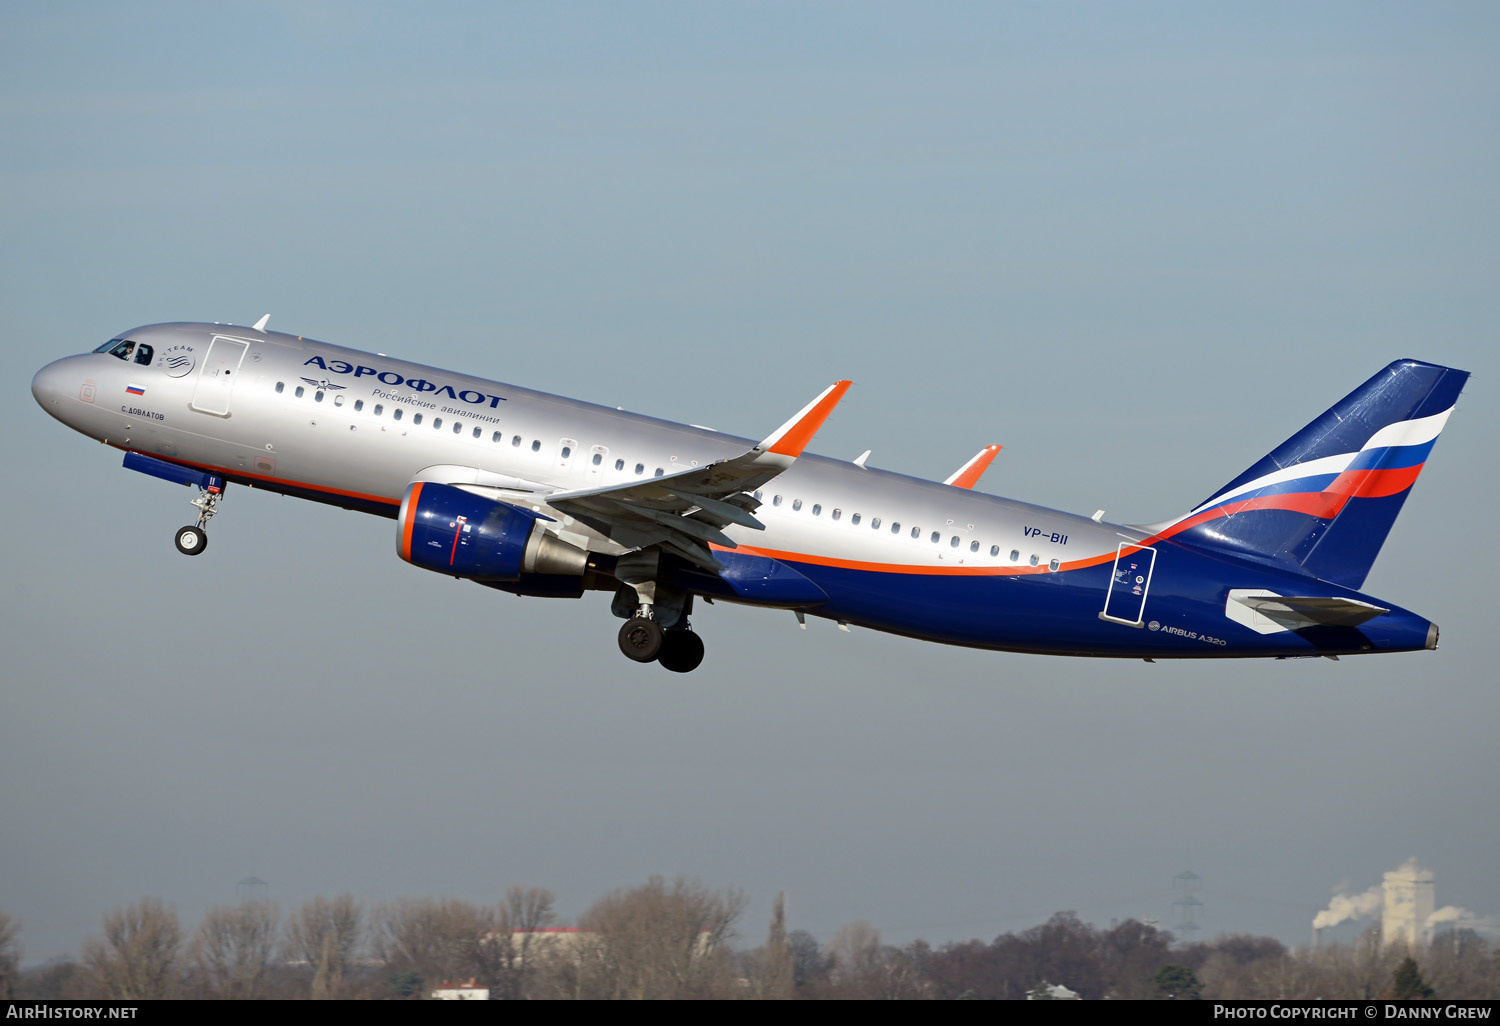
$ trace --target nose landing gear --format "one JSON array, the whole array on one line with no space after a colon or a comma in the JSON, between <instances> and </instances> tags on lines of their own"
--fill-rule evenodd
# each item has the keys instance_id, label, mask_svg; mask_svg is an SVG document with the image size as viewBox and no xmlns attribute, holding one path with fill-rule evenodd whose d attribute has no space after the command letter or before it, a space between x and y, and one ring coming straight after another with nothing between
<instances>
[{"instance_id":1,"label":"nose landing gear","mask_svg":"<svg viewBox=\"0 0 1500 1026\"><path fill-rule=\"evenodd\" d=\"M177 531L174 541L178 551L186 555L198 555L206 548L207 542L206 533L196 526L184 526Z\"/></svg>"},{"instance_id":2,"label":"nose landing gear","mask_svg":"<svg viewBox=\"0 0 1500 1026\"><path fill-rule=\"evenodd\" d=\"M217 513L217 505L223 496L223 487L220 478L210 478L211 483L200 487L199 496L189 503L200 511L196 525L182 527L176 533L174 540L177 550L186 555L197 555L203 552L207 546L206 523Z\"/></svg>"}]
</instances>

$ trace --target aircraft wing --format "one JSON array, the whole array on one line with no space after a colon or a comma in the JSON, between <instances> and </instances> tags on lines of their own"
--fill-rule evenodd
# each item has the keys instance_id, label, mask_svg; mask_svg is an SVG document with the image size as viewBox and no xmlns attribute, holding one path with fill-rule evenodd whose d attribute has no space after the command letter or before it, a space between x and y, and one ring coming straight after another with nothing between
<instances>
[{"instance_id":1,"label":"aircraft wing","mask_svg":"<svg viewBox=\"0 0 1500 1026\"><path fill-rule=\"evenodd\" d=\"M792 465L852 384L846 380L834 383L766 439L739 456L659 477L596 489L554 493L544 498L548 505L591 526L623 546L636 550L656 544L702 567L715 570L723 568L708 546L738 547L721 529L733 524L761 531L765 526L752 515L760 503L750 494Z\"/></svg>"}]
</instances>

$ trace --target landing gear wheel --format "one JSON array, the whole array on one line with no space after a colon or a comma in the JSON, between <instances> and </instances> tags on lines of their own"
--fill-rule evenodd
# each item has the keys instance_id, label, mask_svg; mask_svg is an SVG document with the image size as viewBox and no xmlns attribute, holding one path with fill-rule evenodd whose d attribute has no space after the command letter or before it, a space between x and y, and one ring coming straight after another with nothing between
<instances>
[{"instance_id":1,"label":"landing gear wheel","mask_svg":"<svg viewBox=\"0 0 1500 1026\"><path fill-rule=\"evenodd\" d=\"M176 533L174 541L178 551L186 555L196 555L203 552L207 544L207 536L200 526L186 526L179 529Z\"/></svg>"},{"instance_id":2,"label":"landing gear wheel","mask_svg":"<svg viewBox=\"0 0 1500 1026\"><path fill-rule=\"evenodd\" d=\"M667 631L658 659L661 666L672 672L685 673L696 669L703 661L705 649L702 639L692 630L683 629Z\"/></svg>"},{"instance_id":3,"label":"landing gear wheel","mask_svg":"<svg viewBox=\"0 0 1500 1026\"><path fill-rule=\"evenodd\" d=\"M633 617L622 626L618 635L618 643L623 654L635 661L645 663L656 660L663 649L663 629L653 618Z\"/></svg>"}]
</instances>

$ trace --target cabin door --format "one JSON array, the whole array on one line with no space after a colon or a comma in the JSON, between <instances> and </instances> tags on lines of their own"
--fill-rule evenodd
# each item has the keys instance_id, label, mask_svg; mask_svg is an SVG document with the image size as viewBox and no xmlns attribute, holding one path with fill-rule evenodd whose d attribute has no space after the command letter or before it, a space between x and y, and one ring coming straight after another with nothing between
<instances>
[{"instance_id":1,"label":"cabin door","mask_svg":"<svg viewBox=\"0 0 1500 1026\"><path fill-rule=\"evenodd\" d=\"M212 340L206 357L203 361L190 405L196 411L221 416L228 416L230 396L239 372L240 365L248 346L247 342L216 335Z\"/></svg>"}]
</instances>

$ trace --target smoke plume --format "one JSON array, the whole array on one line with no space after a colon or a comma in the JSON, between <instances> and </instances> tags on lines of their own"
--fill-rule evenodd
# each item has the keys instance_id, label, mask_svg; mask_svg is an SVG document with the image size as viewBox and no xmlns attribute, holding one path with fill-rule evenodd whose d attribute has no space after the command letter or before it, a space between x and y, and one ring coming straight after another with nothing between
<instances>
[{"instance_id":1,"label":"smoke plume","mask_svg":"<svg viewBox=\"0 0 1500 1026\"><path fill-rule=\"evenodd\" d=\"M1328 908L1318 913L1313 922L1313 927L1318 930L1334 926L1347 920L1356 920L1368 918L1380 911L1383 903L1383 888L1378 885L1356 895L1337 894L1331 901Z\"/></svg>"}]
</instances>

